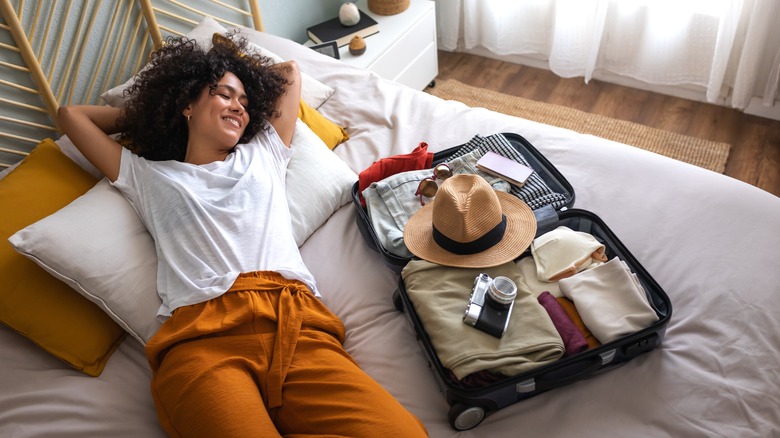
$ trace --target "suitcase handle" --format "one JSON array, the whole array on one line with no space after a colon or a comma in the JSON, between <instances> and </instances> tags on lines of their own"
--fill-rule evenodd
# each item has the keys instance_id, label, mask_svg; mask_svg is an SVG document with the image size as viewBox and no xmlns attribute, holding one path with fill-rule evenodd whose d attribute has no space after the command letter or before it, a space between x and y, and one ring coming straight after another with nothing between
<instances>
[{"instance_id":1,"label":"suitcase handle","mask_svg":"<svg viewBox=\"0 0 780 438\"><path fill-rule=\"evenodd\" d=\"M595 372L602 367L603 361L600 356L596 356L586 361L579 361L566 366L561 367L547 373L536 378L537 384L537 389L543 388L545 390L567 385L583 378Z\"/></svg>"}]
</instances>

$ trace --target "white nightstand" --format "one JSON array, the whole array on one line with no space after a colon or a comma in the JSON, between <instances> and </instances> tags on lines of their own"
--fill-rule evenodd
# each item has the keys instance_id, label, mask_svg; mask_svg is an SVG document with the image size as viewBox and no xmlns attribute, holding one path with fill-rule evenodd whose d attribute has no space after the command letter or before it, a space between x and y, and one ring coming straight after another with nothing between
<instances>
[{"instance_id":1,"label":"white nightstand","mask_svg":"<svg viewBox=\"0 0 780 438\"><path fill-rule=\"evenodd\" d=\"M435 4L432 0L411 0L409 8L402 13L386 16L374 14L368 8L366 0L359 0L355 2L359 9L371 16L379 23L379 32L365 38L366 50L362 55L355 56L350 53L346 45L340 48L340 57L343 62L371 70L383 77L420 90L432 83L438 74Z\"/></svg>"}]
</instances>

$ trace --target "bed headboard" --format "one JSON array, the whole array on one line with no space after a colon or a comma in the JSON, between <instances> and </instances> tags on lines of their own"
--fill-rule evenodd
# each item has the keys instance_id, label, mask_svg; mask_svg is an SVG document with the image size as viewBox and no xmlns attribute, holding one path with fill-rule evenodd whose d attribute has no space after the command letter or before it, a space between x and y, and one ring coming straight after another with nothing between
<instances>
[{"instance_id":1,"label":"bed headboard","mask_svg":"<svg viewBox=\"0 0 780 438\"><path fill-rule=\"evenodd\" d=\"M166 37L183 35L193 28L207 15L226 27L243 26L263 31L263 26L257 0L50 0L46 1L0 0L2 19L0 23L0 170L21 160L44 138L60 137L55 116L59 105L87 103L100 105L102 93L126 80L139 70L153 49L160 46Z\"/></svg>"}]
</instances>

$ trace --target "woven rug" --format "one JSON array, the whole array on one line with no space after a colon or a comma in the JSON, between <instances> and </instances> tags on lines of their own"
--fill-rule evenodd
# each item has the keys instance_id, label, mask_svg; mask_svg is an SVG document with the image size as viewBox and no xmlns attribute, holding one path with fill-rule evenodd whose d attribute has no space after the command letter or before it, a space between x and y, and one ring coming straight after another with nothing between
<instances>
[{"instance_id":1,"label":"woven rug","mask_svg":"<svg viewBox=\"0 0 780 438\"><path fill-rule=\"evenodd\" d=\"M452 79L436 80L436 86L425 89L430 94L449 100L456 100L472 107L481 107L506 114L608 139L641 148L720 173L724 172L730 149L730 145L675 133L635 123L552 104L544 103L467 85Z\"/></svg>"}]
</instances>

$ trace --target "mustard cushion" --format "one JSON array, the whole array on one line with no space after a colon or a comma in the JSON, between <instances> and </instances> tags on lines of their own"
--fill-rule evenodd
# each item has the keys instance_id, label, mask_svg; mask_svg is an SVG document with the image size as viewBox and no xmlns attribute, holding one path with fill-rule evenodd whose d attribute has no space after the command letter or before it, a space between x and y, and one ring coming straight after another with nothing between
<instances>
[{"instance_id":1,"label":"mustard cushion","mask_svg":"<svg viewBox=\"0 0 780 438\"><path fill-rule=\"evenodd\" d=\"M338 145L349 139L349 137L344 128L327 119L301 99L299 107L298 117L332 150Z\"/></svg>"},{"instance_id":2,"label":"mustard cushion","mask_svg":"<svg viewBox=\"0 0 780 438\"><path fill-rule=\"evenodd\" d=\"M95 179L62 153L52 140L46 138L18 166L0 181L0 204L3 212L0 224L0 276L2 283L0 290L0 321L76 369L92 376L100 375L107 361L126 333L97 306L14 250L7 239L17 231L59 210L84 193L96 183Z\"/></svg>"}]
</instances>

